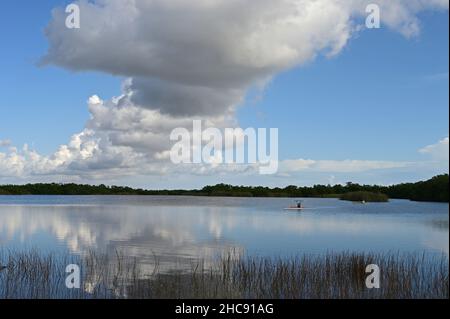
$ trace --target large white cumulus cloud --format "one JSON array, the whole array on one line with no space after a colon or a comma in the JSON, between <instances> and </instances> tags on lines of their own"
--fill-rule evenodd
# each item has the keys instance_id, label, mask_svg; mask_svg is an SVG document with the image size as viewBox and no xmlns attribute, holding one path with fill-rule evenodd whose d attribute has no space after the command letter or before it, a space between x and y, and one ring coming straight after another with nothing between
<instances>
[{"instance_id":1,"label":"large white cumulus cloud","mask_svg":"<svg viewBox=\"0 0 450 319\"><path fill-rule=\"evenodd\" d=\"M278 73L311 61L319 54L333 55L339 53L353 35L365 21L367 5L373 1L361 0L119 0L80 0L81 29L69 29L64 26L67 15L62 8L53 10L53 18L46 30L49 43L48 53L42 60L42 64L53 64L76 71L93 70L130 78L125 89L130 95L130 101L140 107L157 110L164 114L175 116L204 115L218 115L233 111L244 99L249 88L263 85ZM409 36L417 34L420 28L417 13L427 9L448 9L449 0L380 0L382 24Z\"/></svg>"},{"instance_id":2,"label":"large white cumulus cloud","mask_svg":"<svg viewBox=\"0 0 450 319\"><path fill-rule=\"evenodd\" d=\"M79 177L83 179L111 179L138 173L147 174L160 174L175 173L184 169L170 164L169 154L170 146L170 132L177 127L192 127L193 118L186 117L182 118L163 115L158 111L141 108L134 105L129 101L129 96L123 95L108 101L103 101L97 96L89 97L88 104L90 119L82 132L73 135L67 145L61 145L55 153L50 156L43 156L26 145L21 149L10 146L6 152L0 152L0 177L29 177L50 176L59 180L67 180L63 176ZM222 128L236 125L234 118L227 116L208 117L204 122L205 127L217 127Z\"/></svg>"},{"instance_id":3,"label":"large white cumulus cloud","mask_svg":"<svg viewBox=\"0 0 450 319\"><path fill-rule=\"evenodd\" d=\"M80 2L82 18L80 30L71 30L64 27L66 15L62 9L54 11L52 21L47 29L50 48L42 63L50 63L74 70L95 70L133 78L128 88L133 92L132 101L143 107L155 109L171 115L218 114L236 106L242 100L249 86L262 84L275 74L281 71L309 61L322 51L338 53L349 39L352 29L350 18L351 11L338 1L320 0L313 1L309 0L208 0L187 1L175 0L101 0L94 3Z\"/></svg>"}]
</instances>

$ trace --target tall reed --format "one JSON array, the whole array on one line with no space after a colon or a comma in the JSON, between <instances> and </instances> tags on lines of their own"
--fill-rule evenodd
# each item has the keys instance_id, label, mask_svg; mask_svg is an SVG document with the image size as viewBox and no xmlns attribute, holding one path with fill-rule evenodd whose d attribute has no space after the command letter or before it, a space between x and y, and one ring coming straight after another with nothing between
<instances>
[{"instance_id":1,"label":"tall reed","mask_svg":"<svg viewBox=\"0 0 450 319\"><path fill-rule=\"evenodd\" d=\"M0 264L7 267L0 271L0 298L18 298L35 299L46 298L67 299L122 298L144 299L151 298L184 298L199 299L203 298L298 299L341 299L378 298L401 299L424 298L449 298L448 257L425 254L403 254L398 253L374 254L346 253L319 255L305 255L286 259L276 258L238 257L233 254L228 254L217 259L212 266L205 266L206 261L193 262L192 269L188 271L174 270L167 272L160 271L156 257L152 273L143 273L139 263L136 259L126 257L119 253L112 256L92 252L83 258L64 254L39 253L35 250L26 252L0 251ZM68 289L65 285L65 267L72 263L80 265L82 272L82 289ZM377 264L381 270L380 289L368 289L365 283L367 275L365 271L368 264Z\"/></svg>"}]
</instances>

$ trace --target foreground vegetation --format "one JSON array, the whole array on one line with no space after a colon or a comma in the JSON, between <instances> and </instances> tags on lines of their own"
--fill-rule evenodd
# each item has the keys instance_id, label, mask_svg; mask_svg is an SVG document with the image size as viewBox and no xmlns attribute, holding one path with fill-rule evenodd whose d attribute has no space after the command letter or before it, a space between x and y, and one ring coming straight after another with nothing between
<instances>
[{"instance_id":1,"label":"foreground vegetation","mask_svg":"<svg viewBox=\"0 0 450 319\"><path fill-rule=\"evenodd\" d=\"M448 260L446 256L435 257L424 254L363 254L349 253L322 255L307 255L290 259L252 258L239 258L231 254L218 259L212 267L206 267L204 262L193 262L191 270L186 272L174 271L167 273L160 272L156 260L152 273L142 273L136 260L126 258L118 254L113 257L92 253L84 258L70 256L42 255L36 252L0 252L0 263L8 267L0 271L0 298L55 298L60 299L71 298L84 299L107 298L131 298L135 299L158 298L174 299L179 298L215 298L300 299L308 298L323 299L384 298L406 299L423 298L449 298ZM65 284L65 266L72 263L80 265L83 276L81 289L66 289ZM365 267L370 264L377 264L381 270L380 289L367 289Z\"/></svg>"},{"instance_id":2,"label":"foreground vegetation","mask_svg":"<svg viewBox=\"0 0 450 319\"><path fill-rule=\"evenodd\" d=\"M381 193L386 195L391 198L400 199L407 199L419 201L449 202L449 174L436 176L427 181L415 183L408 183L389 186L366 185L362 185L351 183L344 185L316 185L312 187L305 187L289 186L282 188L236 186L221 184L213 186L207 186L200 190L152 190L136 189L125 187L98 185L100 186L69 184L54 184L0 185L0 195L178 195L201 196L222 196L245 197L340 197L340 195L355 192L363 192Z\"/></svg>"},{"instance_id":3,"label":"foreground vegetation","mask_svg":"<svg viewBox=\"0 0 450 319\"><path fill-rule=\"evenodd\" d=\"M342 200L357 202L388 202L390 198L386 195L381 193L376 193L364 191L360 191L358 192L351 192L341 195L340 198Z\"/></svg>"}]
</instances>

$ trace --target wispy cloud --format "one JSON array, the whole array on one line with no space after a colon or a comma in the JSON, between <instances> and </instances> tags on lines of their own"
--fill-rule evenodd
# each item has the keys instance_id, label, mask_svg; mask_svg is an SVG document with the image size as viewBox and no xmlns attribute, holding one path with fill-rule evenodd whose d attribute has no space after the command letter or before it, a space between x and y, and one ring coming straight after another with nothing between
<instances>
[{"instance_id":1,"label":"wispy cloud","mask_svg":"<svg viewBox=\"0 0 450 319\"><path fill-rule=\"evenodd\" d=\"M307 171L333 173L346 173L365 172L367 171L392 169L410 167L416 164L412 162L378 161L364 160L312 160L299 159L295 160L286 160L281 163L280 174Z\"/></svg>"},{"instance_id":2,"label":"wispy cloud","mask_svg":"<svg viewBox=\"0 0 450 319\"><path fill-rule=\"evenodd\" d=\"M11 145L11 141L7 139L2 140L1 138L0 140L0 147L7 147Z\"/></svg>"},{"instance_id":3,"label":"wispy cloud","mask_svg":"<svg viewBox=\"0 0 450 319\"><path fill-rule=\"evenodd\" d=\"M437 142L437 143L426 146L425 147L420 149L419 152L423 154L429 155L434 159L440 161L449 161L449 137L447 137Z\"/></svg>"}]
</instances>

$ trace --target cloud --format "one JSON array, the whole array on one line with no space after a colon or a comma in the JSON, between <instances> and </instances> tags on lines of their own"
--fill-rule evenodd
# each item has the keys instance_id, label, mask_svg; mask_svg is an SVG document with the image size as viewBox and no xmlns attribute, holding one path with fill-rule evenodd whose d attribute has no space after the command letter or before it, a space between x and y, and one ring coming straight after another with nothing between
<instances>
[{"instance_id":1,"label":"cloud","mask_svg":"<svg viewBox=\"0 0 450 319\"><path fill-rule=\"evenodd\" d=\"M90 118L82 132L73 135L68 144L61 145L56 152L48 156L44 156L33 150L26 144L21 150L11 146L7 152L0 152L0 177L28 177L49 176L59 180L64 176L76 176L86 179L107 179L138 174L145 175L162 175L187 169L172 165L167 155L171 148L170 134L173 129L179 127L191 128L194 117L174 117L162 114L158 111L137 107L130 100L129 96L125 95L105 101L94 95L88 99L88 107L90 114ZM208 117L203 121L204 127L215 127L222 128L236 126L234 118L221 115ZM198 167L191 169L193 174L204 174L210 172L210 168ZM230 166L227 170L236 170Z\"/></svg>"},{"instance_id":2,"label":"cloud","mask_svg":"<svg viewBox=\"0 0 450 319\"><path fill-rule=\"evenodd\" d=\"M448 171L449 151L449 138L447 137L434 144L426 146L420 149L419 153L428 155L432 160L411 162L412 161L383 161L361 160L317 160L307 159L285 160L280 163L280 175L288 176L294 173L308 172L327 173L358 173L382 170L403 169L418 170L425 171L423 170L438 169Z\"/></svg>"},{"instance_id":3,"label":"cloud","mask_svg":"<svg viewBox=\"0 0 450 319\"><path fill-rule=\"evenodd\" d=\"M72 180L67 177L80 178L84 181L89 180L112 180L130 176L216 176L229 177L238 175L242 177L258 175L259 164L211 165L175 165L170 162L167 155L171 145L168 140L169 131L176 125L191 125L191 121L172 117L171 121L156 111L127 106L124 108L119 106L124 97L108 104L95 96L89 99L89 107L91 111L91 119L83 133L73 135L69 144L60 146L57 152L49 156L43 156L32 150L26 144L21 150L11 146L8 153L0 153L0 177L39 178L61 181ZM394 171L436 174L448 169L448 159L443 158L446 146L448 151L448 137L436 144L424 147L420 152L433 155L431 160L413 162L407 161L339 160L323 160L305 159L283 160L279 163L278 177L305 176L310 173L319 174L337 174L342 178L356 174ZM218 117L213 125L227 125L227 121Z\"/></svg>"},{"instance_id":4,"label":"cloud","mask_svg":"<svg viewBox=\"0 0 450 319\"><path fill-rule=\"evenodd\" d=\"M279 72L307 63L320 54L333 55L339 53L365 18L365 8L371 2L364 0L195 0L101 0L75 2L80 5L82 20L80 29L72 30L65 27L66 14L62 8L53 10L53 17L46 30L49 46L48 54L42 59L42 64L52 64L76 71L94 70L131 78L126 89L132 92L131 101L144 108L159 110L164 114L177 115L214 115L226 113L242 102L249 88L263 85ZM384 0L378 2L382 10L382 19L387 26L409 36L417 35L420 29L417 13L427 9L448 9L448 1L400 0L396 1Z\"/></svg>"},{"instance_id":5,"label":"cloud","mask_svg":"<svg viewBox=\"0 0 450 319\"><path fill-rule=\"evenodd\" d=\"M245 94L243 89L224 88L220 89L203 86L195 86L163 81L150 78L134 78L129 80L125 87L126 91L130 93L130 100L136 105L157 110L164 114L176 116L205 115L205 116L218 115L228 112L233 113L234 107L241 103Z\"/></svg>"},{"instance_id":6,"label":"cloud","mask_svg":"<svg viewBox=\"0 0 450 319\"><path fill-rule=\"evenodd\" d=\"M381 9L381 16L382 24L387 26L392 29L396 30L408 38L418 36L421 28L420 21L417 15L424 10L448 10L449 6L449 0L400 0L379 0L377 1L362 1L367 3L372 2L377 3ZM350 2L362 2L358 0L354 1L350 0Z\"/></svg>"},{"instance_id":7,"label":"cloud","mask_svg":"<svg viewBox=\"0 0 450 319\"><path fill-rule=\"evenodd\" d=\"M54 10L52 19L46 31L50 46L48 53L41 62L45 64L53 64L77 71L94 70L132 78L126 87L131 93L131 101L142 107L157 110L169 115L198 115L221 114L235 108L243 99L249 87L262 85L279 72L310 61L320 52L338 53L350 39L352 27L349 10L344 10L339 1L283 0L262 0L257 2L250 0L216 0L212 1L150 0L142 1L102 0L91 2L79 1L82 18L81 29L71 30L64 27L66 15L62 8Z\"/></svg>"},{"instance_id":8,"label":"cloud","mask_svg":"<svg viewBox=\"0 0 450 319\"><path fill-rule=\"evenodd\" d=\"M429 145L419 150L420 153L425 154L431 156L434 160L443 161L449 161L449 137L447 137L434 144Z\"/></svg>"},{"instance_id":9,"label":"cloud","mask_svg":"<svg viewBox=\"0 0 450 319\"><path fill-rule=\"evenodd\" d=\"M287 174L295 172L309 171L333 173L351 173L387 169L403 168L414 165L414 163L408 162L382 161L356 160L344 160L340 161L334 160L311 160L300 159L296 160L286 160L281 163L280 174Z\"/></svg>"},{"instance_id":10,"label":"cloud","mask_svg":"<svg viewBox=\"0 0 450 319\"><path fill-rule=\"evenodd\" d=\"M1 140L0 138L0 147L7 147L11 145L11 141L9 140Z\"/></svg>"}]
</instances>

